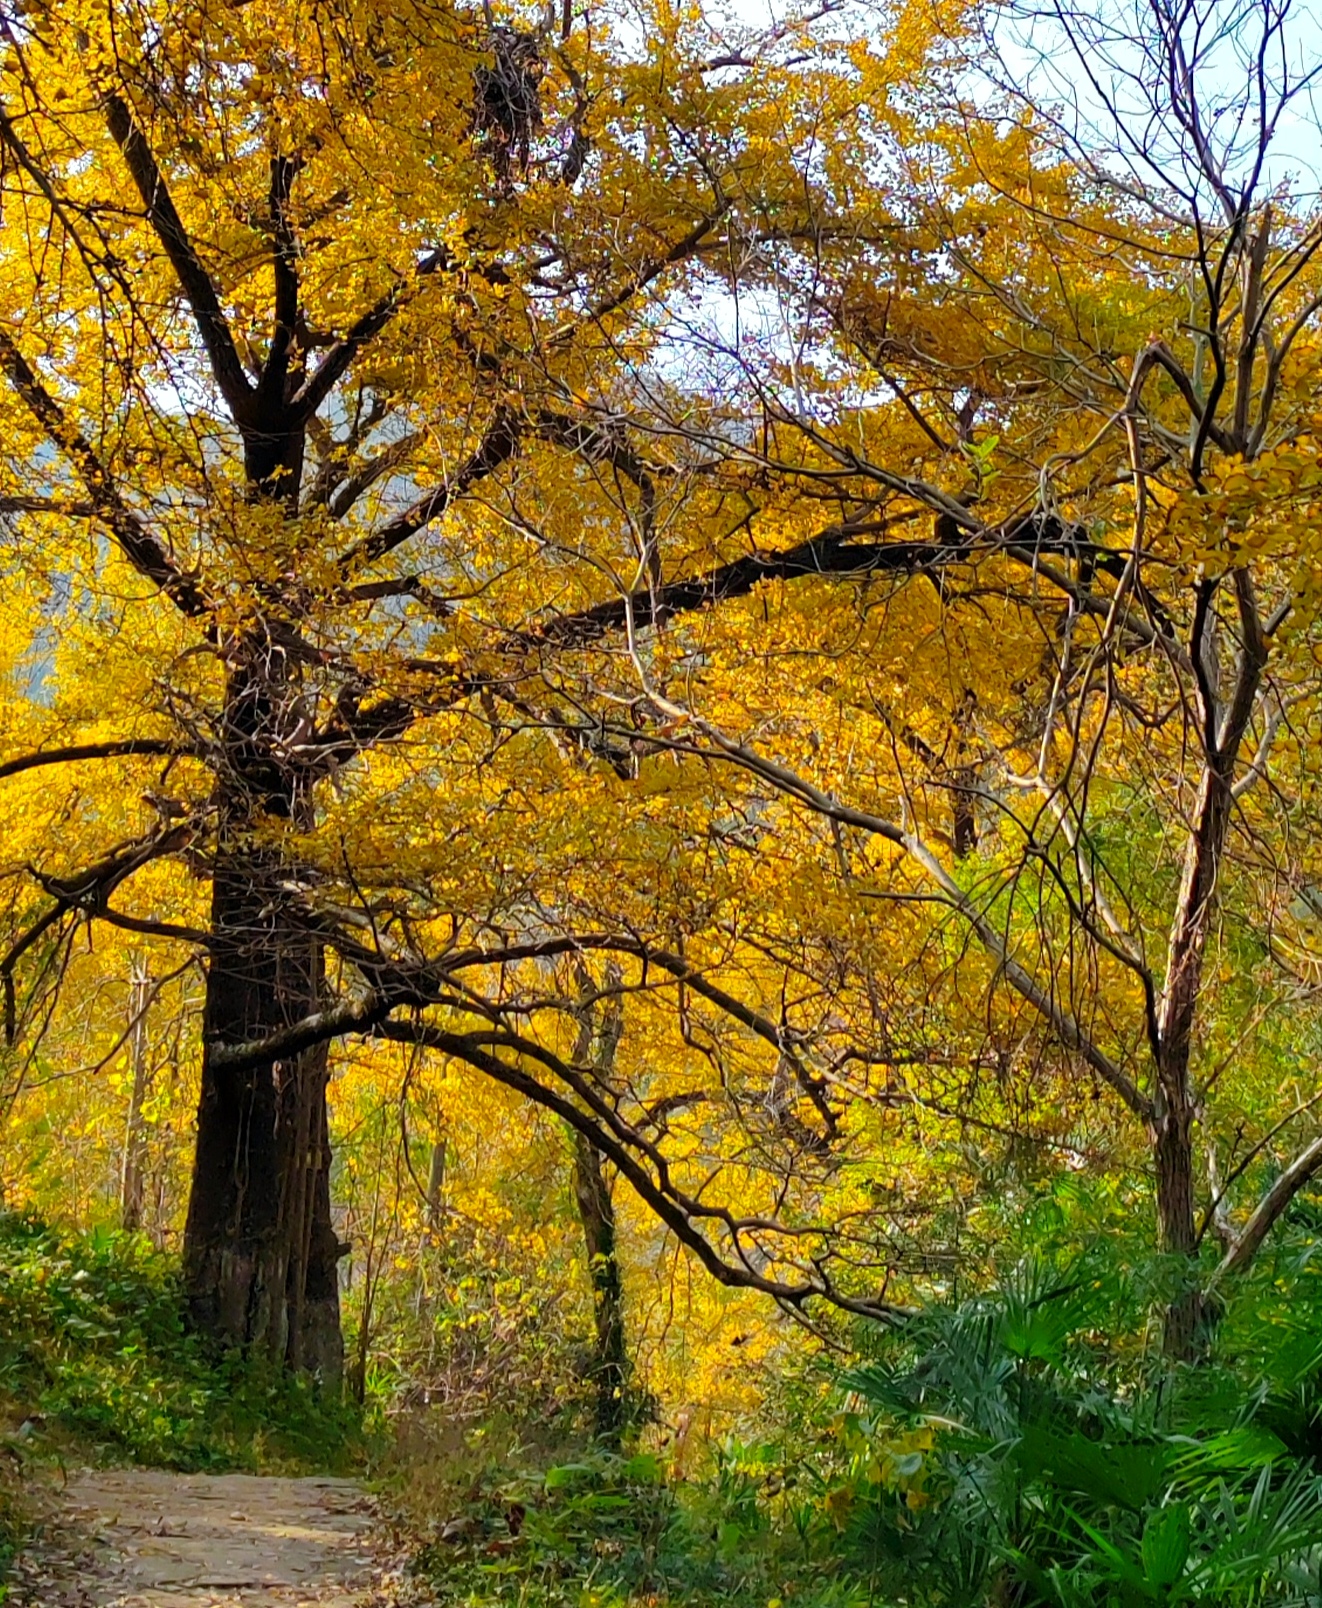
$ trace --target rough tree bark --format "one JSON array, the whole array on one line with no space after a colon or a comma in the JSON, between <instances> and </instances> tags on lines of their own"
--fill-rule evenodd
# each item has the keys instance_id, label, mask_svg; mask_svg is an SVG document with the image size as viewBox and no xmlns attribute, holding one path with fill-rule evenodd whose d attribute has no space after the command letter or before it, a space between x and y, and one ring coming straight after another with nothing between
<instances>
[{"instance_id":1,"label":"rough tree bark","mask_svg":"<svg viewBox=\"0 0 1322 1608\"><path fill-rule=\"evenodd\" d=\"M426 1215L427 1228L434 1233L440 1228L444 1209L444 1191L447 1163L447 1143L443 1137L434 1142L431 1149L427 1190Z\"/></svg>"},{"instance_id":2,"label":"rough tree bark","mask_svg":"<svg viewBox=\"0 0 1322 1608\"><path fill-rule=\"evenodd\" d=\"M583 1134L574 1132L574 1192L583 1228L593 1300L595 1339L591 1375L595 1393L597 1430L602 1439L618 1445L627 1426L629 1362L626 1341L621 1271L616 1248L616 1225L613 1205L602 1156Z\"/></svg>"},{"instance_id":3,"label":"rough tree bark","mask_svg":"<svg viewBox=\"0 0 1322 1608\"><path fill-rule=\"evenodd\" d=\"M626 1337L622 1275L618 1254L614 1207L603 1155L583 1132L572 1130L574 1194L583 1230L593 1304L594 1342L590 1373L595 1395L597 1430L603 1440L618 1446L627 1427L629 1413L628 1388L631 1369ZM579 1065L592 1065L597 1079L610 1079L623 1029L619 967L612 961L605 970L605 987L599 994L588 971L580 966L578 976L581 1000L575 1059Z\"/></svg>"},{"instance_id":4,"label":"rough tree bark","mask_svg":"<svg viewBox=\"0 0 1322 1608\"><path fill-rule=\"evenodd\" d=\"M301 1018L321 1004L323 959L319 945L272 910L249 862L241 858L215 868L212 908L213 939L204 1016L205 1043L194 1172L185 1236L185 1275L192 1320L199 1329L225 1341L260 1348L275 1358L334 1382L342 1370L337 1271L341 1248L331 1222L329 1186L330 1154L325 1097L329 1061L325 1047L238 1072L218 1061L215 1048L263 1036Z\"/></svg>"},{"instance_id":5,"label":"rough tree bark","mask_svg":"<svg viewBox=\"0 0 1322 1608\"><path fill-rule=\"evenodd\" d=\"M230 1343L251 1346L333 1384L343 1373L337 1271L341 1247L331 1222L329 1180L331 1159L326 1106L328 1054L326 1045L237 1071L217 1051L271 1034L321 1008L325 993L322 944L292 920L281 897L278 861L250 847L247 836L261 814L297 819L310 808L297 775L279 763L281 727L294 703L282 654L254 645L245 664L231 671L224 730L230 779L225 785L213 878L211 944L204 1015L204 1054L194 1170L183 1252L191 1319L202 1331Z\"/></svg>"},{"instance_id":6,"label":"rough tree bark","mask_svg":"<svg viewBox=\"0 0 1322 1608\"><path fill-rule=\"evenodd\" d=\"M145 1138L142 1112L146 1092L148 1043L146 1017L151 979L144 961L138 956L134 961L130 979L129 1014L129 1038L132 1082L125 1131L121 1184L121 1222L125 1231L136 1232L143 1226Z\"/></svg>"}]
</instances>

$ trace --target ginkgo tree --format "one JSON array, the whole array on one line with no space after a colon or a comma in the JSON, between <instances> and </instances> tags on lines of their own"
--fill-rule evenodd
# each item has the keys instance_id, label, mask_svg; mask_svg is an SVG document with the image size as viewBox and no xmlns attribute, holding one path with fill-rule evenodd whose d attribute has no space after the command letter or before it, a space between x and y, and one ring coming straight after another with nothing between
<instances>
[{"instance_id":1,"label":"ginkgo tree","mask_svg":"<svg viewBox=\"0 0 1322 1608\"><path fill-rule=\"evenodd\" d=\"M0 25L4 285L0 324L6 446L1 474L13 663L28 685L8 706L4 778L33 848L8 869L10 943L0 961L10 1044L45 1030L77 938L111 926L156 945L160 970L205 956L201 1091L183 1262L195 1323L331 1377L341 1352L326 1103L330 1043L350 1031L434 1046L545 1104L611 1162L714 1275L796 1303L823 1292L860 1311L889 1310L875 1288L839 1286L822 1261L820 1226L773 1209L802 1171L812 1204L840 1116L777 1018L778 966L721 939L697 961L684 952L739 875L705 798L678 821L644 802L611 838L633 752L603 740L600 715L542 693L539 659L703 604L748 594L763 577L858 565L849 522L768 558L740 537L749 509L794 506L797 485L652 448L656 384L670 414L696 382L673 374L664 317L799 253L808 265L828 238L880 239L892 226L867 129L877 84L921 72L922 16L873 19L876 51L826 32L831 10L755 34L661 7L643 21L594 11L520 17L434 4L79 4L15 8ZM574 1033L595 988L657 998L674 1064L621 1056L622 1088L574 1060ZM706 1176L714 1159L751 1193L770 1183L772 1209L713 1201ZM684 1067L695 1059L715 1075L697 1090ZM751 999L715 975L735 963Z\"/></svg>"},{"instance_id":2,"label":"ginkgo tree","mask_svg":"<svg viewBox=\"0 0 1322 1608\"><path fill-rule=\"evenodd\" d=\"M641 28L604 10L529 17L433 5L35 6L6 20L0 74L5 280L0 318L10 662L28 686L7 702L4 783L22 815L0 972L15 1052L46 1030L77 943L110 926L154 945L158 976L205 956L201 1086L184 1266L195 1323L331 1377L341 1356L326 1096L333 1044L351 1034L458 1063L532 1101L573 1135L584 1186L624 1181L665 1232L716 1279L781 1301L895 1318L921 1241L928 1129L1036 1136L1085 1165L1093 1141L1148 1151L1162 1244L1187 1266L1167 1337L1187 1354L1207 1301L1193 1266L1206 1233L1223 1237L1222 1279L1246 1262L1322 1152L1306 1143L1238 1223L1233 1193L1315 1097L1229 1123L1197 1156L1216 1101L1236 1116L1238 1051L1281 1000L1311 1006L1315 224L1285 193L1263 197L1264 153L1301 80L1272 78L1288 12L1177 13L1086 41L1086 18L1060 24L1116 114L1113 150L1046 99L996 85L977 10L820 13L755 34L659 6ZM1202 54L1209 38L1257 62L1254 94L1219 111ZM619 1382L618 1294L597 1277L598 1336ZM1115 84L1146 98L1144 141ZM1208 988L1209 952L1236 979Z\"/></svg>"}]
</instances>

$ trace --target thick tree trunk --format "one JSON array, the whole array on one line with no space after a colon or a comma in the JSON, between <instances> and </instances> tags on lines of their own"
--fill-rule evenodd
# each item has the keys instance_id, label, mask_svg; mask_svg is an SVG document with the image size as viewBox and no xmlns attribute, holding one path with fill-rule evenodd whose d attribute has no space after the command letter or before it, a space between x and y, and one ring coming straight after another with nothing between
<instances>
[{"instance_id":1,"label":"thick tree trunk","mask_svg":"<svg viewBox=\"0 0 1322 1608\"><path fill-rule=\"evenodd\" d=\"M618 1444L627 1425L628 1413L627 1390L629 1371L624 1320L622 1278L616 1247L616 1224L610 1192L603 1170L601 1155L584 1135L574 1131L574 1189L584 1233L594 1308L595 1341L592 1368L598 1432L603 1439Z\"/></svg>"},{"instance_id":2,"label":"thick tree trunk","mask_svg":"<svg viewBox=\"0 0 1322 1608\"><path fill-rule=\"evenodd\" d=\"M261 1038L319 1008L323 959L317 942L282 918L250 857L241 856L216 867L212 911L212 946L204 1021L205 1041L195 1166L185 1239L185 1273L192 1318L197 1327L227 1343L248 1346L334 1382L342 1371L337 1272L340 1247L331 1222L329 1186L330 1152L326 1110L327 1056L325 1047L242 1072L217 1064L209 1046Z\"/></svg>"},{"instance_id":3,"label":"thick tree trunk","mask_svg":"<svg viewBox=\"0 0 1322 1608\"><path fill-rule=\"evenodd\" d=\"M195 1163L185 1238L185 1275L192 1321L225 1344L243 1345L335 1383L343 1372L337 1270L340 1248L330 1216L326 1046L238 1072L215 1056L215 1047L261 1039L321 1008L324 992L324 959L319 941L291 918L280 888L280 860L250 843L252 826L263 817L298 818L306 808L297 777L281 766L281 728L295 704L278 655L259 642L246 665L233 671L225 711L231 781L218 801L221 823L213 880L210 952L204 1020L204 1053Z\"/></svg>"}]
</instances>

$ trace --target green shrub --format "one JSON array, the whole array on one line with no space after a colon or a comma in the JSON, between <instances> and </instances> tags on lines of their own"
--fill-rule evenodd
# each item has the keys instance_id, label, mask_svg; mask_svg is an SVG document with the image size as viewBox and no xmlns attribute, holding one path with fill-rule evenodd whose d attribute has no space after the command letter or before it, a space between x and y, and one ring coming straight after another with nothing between
<instances>
[{"instance_id":1,"label":"green shrub","mask_svg":"<svg viewBox=\"0 0 1322 1608\"><path fill-rule=\"evenodd\" d=\"M877 1589L928 1605L1016 1604L1024 1608L1137 1608L1148 1604L1317 1608L1322 1602L1322 1477L1269 1427L1270 1383L1250 1384L1213 1358L1195 1368L1153 1368L1148 1375L1121 1382L1102 1326L1111 1305L1105 1279L1081 1266L1069 1275L1027 1264L1000 1288L958 1306L931 1309L841 1381L850 1398L844 1437L851 1454L843 1506L850 1511L842 1540L852 1563Z\"/></svg>"},{"instance_id":2,"label":"green shrub","mask_svg":"<svg viewBox=\"0 0 1322 1608\"><path fill-rule=\"evenodd\" d=\"M840 1569L840 1560L805 1543L805 1536L777 1522L765 1500L763 1473L745 1463L741 1449L727 1448L707 1482L670 1482L656 1455L585 1452L580 1460L540 1470L490 1468L465 1492L455 1494L417 1561L441 1603L476 1608L601 1608L624 1603L761 1608L788 1602L805 1608L850 1608L867 1600L859 1580Z\"/></svg>"},{"instance_id":3,"label":"green shrub","mask_svg":"<svg viewBox=\"0 0 1322 1608\"><path fill-rule=\"evenodd\" d=\"M14 1419L44 1419L48 1433L73 1439L107 1456L177 1469L342 1468L355 1458L361 1441L355 1412L307 1381L232 1353L216 1354L184 1329L182 1296L172 1263L139 1238L107 1232L67 1237L29 1218L6 1214L0 1216L0 1397L8 1399Z\"/></svg>"}]
</instances>

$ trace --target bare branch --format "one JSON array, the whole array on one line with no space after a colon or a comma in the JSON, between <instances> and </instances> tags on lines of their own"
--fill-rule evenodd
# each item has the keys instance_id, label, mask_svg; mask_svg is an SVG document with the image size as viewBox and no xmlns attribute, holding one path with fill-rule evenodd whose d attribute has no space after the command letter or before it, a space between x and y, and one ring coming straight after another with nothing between
<instances>
[{"instance_id":1,"label":"bare branch","mask_svg":"<svg viewBox=\"0 0 1322 1608\"><path fill-rule=\"evenodd\" d=\"M816 1296L846 1311L889 1322L903 1321L911 1312L888 1302L850 1297L833 1285L819 1269L814 1277L797 1284L768 1278L745 1260L737 1262L725 1259L692 1219L692 1204L670 1186L654 1178L635 1152L635 1144L645 1152L652 1148L640 1132L620 1123L607 1125L587 1113L573 1102L523 1071L516 1058L530 1047L517 1036L455 1033L424 1023L385 1023L376 1030L378 1036L394 1042L416 1044L451 1055L556 1114L612 1162L642 1200L717 1281L727 1287L753 1290L797 1307ZM724 1220L738 1252L741 1222L709 1207L703 1214ZM805 1232L758 1219L757 1226L766 1232ZM512 1052L509 1060L492 1052L497 1046ZM554 1063L556 1059L539 1050L538 1059Z\"/></svg>"}]
</instances>

